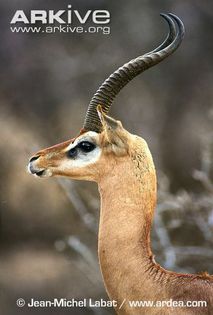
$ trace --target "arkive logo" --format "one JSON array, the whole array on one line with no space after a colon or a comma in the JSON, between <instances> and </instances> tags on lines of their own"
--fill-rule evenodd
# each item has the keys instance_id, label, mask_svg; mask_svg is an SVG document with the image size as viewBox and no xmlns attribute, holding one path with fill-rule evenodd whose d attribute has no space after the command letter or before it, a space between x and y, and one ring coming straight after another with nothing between
<instances>
[{"instance_id":1,"label":"arkive logo","mask_svg":"<svg viewBox=\"0 0 213 315\"><path fill-rule=\"evenodd\" d=\"M17 10L14 15L10 23L15 24L18 22L22 22L25 24L35 24L36 22L40 22L43 24L53 24L57 22L61 24L72 24L75 18L80 24L85 24L90 18L94 24L108 24L110 21L110 15L109 11L105 10L88 10L85 14L80 14L78 10L72 10L72 5L68 5L68 10L60 10L56 11L52 10L31 10L29 18L25 13L24 10Z\"/></svg>"},{"instance_id":2,"label":"arkive logo","mask_svg":"<svg viewBox=\"0 0 213 315\"><path fill-rule=\"evenodd\" d=\"M11 32L20 32L18 31L24 32L30 28L31 32L37 33L42 32L49 33L53 33L57 31L61 32L72 33L84 33L82 32L97 33L101 30L110 30L110 27L106 27L110 22L110 12L107 10L88 10L80 13L78 9L73 9L71 4L69 4L66 9L60 10L31 10L29 14L27 14L22 10L17 10L13 16L10 22L11 25L19 25L19 26L23 24L28 26L33 25L34 27L11 27ZM38 27L34 25L39 23L41 25L46 26L46 28ZM86 23L93 25L85 29ZM111 32L109 31L108 34Z\"/></svg>"}]
</instances>

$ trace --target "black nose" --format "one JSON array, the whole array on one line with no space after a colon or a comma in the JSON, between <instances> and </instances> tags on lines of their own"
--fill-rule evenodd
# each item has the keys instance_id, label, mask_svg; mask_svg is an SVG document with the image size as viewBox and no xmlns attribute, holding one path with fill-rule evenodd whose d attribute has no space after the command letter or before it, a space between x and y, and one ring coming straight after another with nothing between
<instances>
[{"instance_id":1,"label":"black nose","mask_svg":"<svg viewBox=\"0 0 213 315\"><path fill-rule=\"evenodd\" d=\"M40 156L38 155L39 156L34 156L28 161L31 162L37 160Z\"/></svg>"}]
</instances>

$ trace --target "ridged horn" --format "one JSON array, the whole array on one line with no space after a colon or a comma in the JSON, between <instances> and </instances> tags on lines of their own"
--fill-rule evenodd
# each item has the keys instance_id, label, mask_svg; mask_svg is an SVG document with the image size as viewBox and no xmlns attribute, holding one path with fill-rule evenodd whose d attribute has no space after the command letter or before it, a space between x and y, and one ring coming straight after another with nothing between
<instances>
[{"instance_id":1,"label":"ridged horn","mask_svg":"<svg viewBox=\"0 0 213 315\"><path fill-rule=\"evenodd\" d=\"M173 53L177 49L181 43L184 36L184 26L182 22L178 17L173 14L169 13L170 14L160 14L167 22L169 26L169 33L167 37L163 43L155 49L150 52L136 58L130 61L119 68L106 79L96 92L92 98L89 104L84 123L83 128L86 131L94 131L100 133L102 129L101 121L98 116L97 110L97 106L100 104L104 113L108 113L113 101L116 96L125 85L138 75L144 71L157 64Z\"/></svg>"}]
</instances>

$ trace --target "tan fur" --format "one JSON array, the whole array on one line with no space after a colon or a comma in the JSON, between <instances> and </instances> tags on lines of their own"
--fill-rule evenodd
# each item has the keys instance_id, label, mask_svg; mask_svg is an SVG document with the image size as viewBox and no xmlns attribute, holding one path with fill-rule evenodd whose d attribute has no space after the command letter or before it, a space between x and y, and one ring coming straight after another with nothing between
<instances>
[{"instance_id":1,"label":"tan fur","mask_svg":"<svg viewBox=\"0 0 213 315\"><path fill-rule=\"evenodd\" d=\"M127 302L121 310L116 309L118 314L131 314L135 315L142 314L211 314L213 311L213 280L212 276L188 275L178 274L165 270L155 263L150 246L150 232L156 198L156 183L155 172L151 156L147 146L143 140L136 138L132 143L132 147L130 151L130 155L120 159L111 173L109 171L107 176L101 178L99 184L99 188L101 196L101 213L99 233L99 256L101 268L108 294L113 299L118 300L120 305L125 297L128 300L149 300L153 301L174 299L178 301L197 300L208 300L208 309L205 308L177 309L168 308L158 309L153 308L133 309L129 307Z\"/></svg>"},{"instance_id":2,"label":"tan fur","mask_svg":"<svg viewBox=\"0 0 213 315\"><path fill-rule=\"evenodd\" d=\"M151 154L145 141L141 138L133 135L126 131L119 123L100 112L103 123L103 132L97 136L96 142L103 150L98 161L87 167L72 170L60 171L60 160L66 158L64 151L66 147L72 140L65 143L39 152L40 157L36 165L42 168L47 168L54 163L54 170L53 175L59 175L68 176L72 178L94 180L98 183L101 199L101 210L98 243L98 251L101 268L105 285L110 298L117 301L119 306L125 298L126 301L121 309L115 308L119 315L163 314L183 315L188 314L213 314L213 277L205 273L198 275L177 274L164 269L155 262L150 245L150 233L156 201L156 174ZM128 301L142 300L159 301L172 299L178 301L207 301L209 307L199 308L130 308Z\"/></svg>"}]
</instances>

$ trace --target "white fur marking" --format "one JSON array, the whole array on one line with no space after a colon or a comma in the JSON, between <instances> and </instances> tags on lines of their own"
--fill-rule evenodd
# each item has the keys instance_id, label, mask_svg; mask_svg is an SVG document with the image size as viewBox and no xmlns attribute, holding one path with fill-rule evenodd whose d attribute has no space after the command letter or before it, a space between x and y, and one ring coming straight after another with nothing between
<instances>
[{"instance_id":1,"label":"white fur marking","mask_svg":"<svg viewBox=\"0 0 213 315\"><path fill-rule=\"evenodd\" d=\"M90 152L84 153L79 150L76 158L68 158L60 164L60 169L63 170L76 168L80 168L94 163L100 158L101 153L101 149L97 146L95 148L95 149ZM79 137L65 149L65 152L67 152L71 149L77 146L80 142L84 141L88 141L93 143L96 145L97 141L95 141L98 136L99 136L97 132L89 131Z\"/></svg>"},{"instance_id":2,"label":"white fur marking","mask_svg":"<svg viewBox=\"0 0 213 315\"><path fill-rule=\"evenodd\" d=\"M68 145L70 146L66 147L65 152L66 152L78 145L79 143L83 141L87 141L94 142L94 139L96 139L98 135L98 133L91 131L89 131L75 139L76 140L72 143Z\"/></svg>"}]
</instances>

